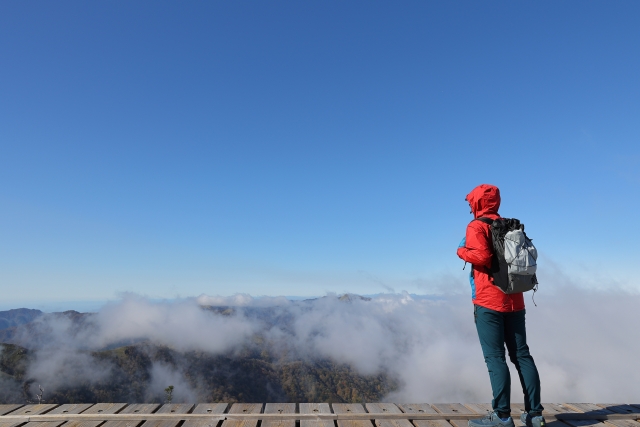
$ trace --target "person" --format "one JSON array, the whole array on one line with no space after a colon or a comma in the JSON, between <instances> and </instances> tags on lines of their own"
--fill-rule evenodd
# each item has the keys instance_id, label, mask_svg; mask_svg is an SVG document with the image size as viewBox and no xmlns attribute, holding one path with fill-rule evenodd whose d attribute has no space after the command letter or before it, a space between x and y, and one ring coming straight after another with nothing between
<instances>
[{"instance_id":1,"label":"person","mask_svg":"<svg viewBox=\"0 0 640 427\"><path fill-rule=\"evenodd\" d=\"M494 220L500 218L498 211L501 201L499 189L494 185L482 184L473 189L466 197L474 217L467 227L465 236L457 250L457 255L467 263L471 264L470 279L476 328L489 374L493 395L492 405L493 411L484 418L469 420L468 427L514 427L510 406L511 382L509 370L505 358L505 343L511 361L516 367L524 395L525 412L521 415L521 420L527 427L542 427L545 423L542 413L543 409L540 398L540 381L538 372L526 341L524 297L522 293L506 294L498 287L494 285L490 272L493 253L492 238L489 224L476 219L482 217Z\"/></svg>"}]
</instances>

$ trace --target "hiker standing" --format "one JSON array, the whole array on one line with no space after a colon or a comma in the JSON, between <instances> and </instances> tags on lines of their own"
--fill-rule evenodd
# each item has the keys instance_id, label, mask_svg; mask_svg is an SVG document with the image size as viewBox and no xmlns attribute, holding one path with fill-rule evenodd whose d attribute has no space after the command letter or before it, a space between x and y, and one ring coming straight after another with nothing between
<instances>
[{"instance_id":1,"label":"hiker standing","mask_svg":"<svg viewBox=\"0 0 640 427\"><path fill-rule=\"evenodd\" d=\"M514 422L510 415L510 375L505 356L505 343L511 361L516 367L523 390L526 412L521 415L522 422L529 427L542 427L545 423L542 414L543 409L540 398L540 381L538 372L526 341L524 298L522 292L506 293L496 286L490 270L494 253L491 229L492 220L499 219L500 194L498 188L492 185L482 184L472 190L466 197L474 217L467 227L465 237L458 247L457 254L462 260L471 264L470 278L475 322L484 357L489 373L493 396L492 405L493 411L484 418L469 421L469 427L514 427Z\"/></svg>"}]
</instances>

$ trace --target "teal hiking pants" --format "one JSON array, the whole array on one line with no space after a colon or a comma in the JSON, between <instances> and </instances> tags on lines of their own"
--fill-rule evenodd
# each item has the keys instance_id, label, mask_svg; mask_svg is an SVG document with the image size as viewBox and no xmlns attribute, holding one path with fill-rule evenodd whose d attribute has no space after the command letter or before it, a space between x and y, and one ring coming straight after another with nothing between
<instances>
[{"instance_id":1,"label":"teal hiking pants","mask_svg":"<svg viewBox=\"0 0 640 427\"><path fill-rule=\"evenodd\" d=\"M525 310L515 312L503 313L475 305L474 314L476 326L486 364L488 368L493 395L492 405L494 410L502 414L507 414L511 412L510 403L511 383L509 370L505 358L505 344L508 351L509 357L517 370L524 395L524 403L526 412L542 412L543 408L540 399L540 381L537 369L526 342L525 317Z\"/></svg>"}]
</instances>

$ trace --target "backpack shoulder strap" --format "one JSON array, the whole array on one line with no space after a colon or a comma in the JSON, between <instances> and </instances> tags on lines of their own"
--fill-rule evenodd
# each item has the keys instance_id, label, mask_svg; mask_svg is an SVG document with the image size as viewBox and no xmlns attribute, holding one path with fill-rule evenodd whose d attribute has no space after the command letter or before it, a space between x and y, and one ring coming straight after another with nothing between
<instances>
[{"instance_id":1,"label":"backpack shoulder strap","mask_svg":"<svg viewBox=\"0 0 640 427\"><path fill-rule=\"evenodd\" d=\"M489 218L484 217L480 217L475 219L476 220L483 222L491 226L493 223L495 221Z\"/></svg>"}]
</instances>

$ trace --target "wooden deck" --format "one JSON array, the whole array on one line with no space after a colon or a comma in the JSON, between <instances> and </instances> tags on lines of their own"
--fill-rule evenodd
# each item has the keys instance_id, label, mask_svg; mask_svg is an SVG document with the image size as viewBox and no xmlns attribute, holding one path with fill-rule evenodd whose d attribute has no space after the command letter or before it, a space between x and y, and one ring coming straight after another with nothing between
<instances>
[{"instance_id":1,"label":"wooden deck","mask_svg":"<svg viewBox=\"0 0 640 427\"><path fill-rule=\"evenodd\" d=\"M414 404L368 403L364 404L292 403L237 403L230 405L223 403L197 404L145 404L99 403L95 404L78 404L0 405L0 427L466 427L468 419L483 416L491 409L490 404L462 404L458 403L438 404ZM640 427L640 404L546 403L544 415L550 427ZM522 404L512 404L513 416L516 427L523 427L518 416L524 409Z\"/></svg>"}]
</instances>

